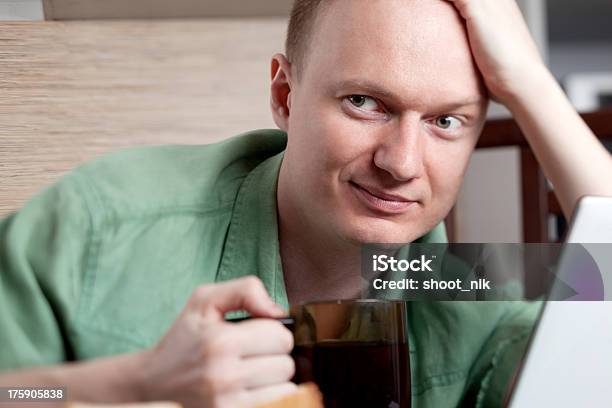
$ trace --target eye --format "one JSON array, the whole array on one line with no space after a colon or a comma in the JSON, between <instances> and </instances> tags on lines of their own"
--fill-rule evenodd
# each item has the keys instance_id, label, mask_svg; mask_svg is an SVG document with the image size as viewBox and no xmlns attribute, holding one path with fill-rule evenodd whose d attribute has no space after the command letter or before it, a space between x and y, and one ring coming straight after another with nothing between
<instances>
[{"instance_id":1,"label":"eye","mask_svg":"<svg viewBox=\"0 0 612 408\"><path fill-rule=\"evenodd\" d=\"M373 98L368 96L362 95L351 95L347 97L347 98L352 105L360 109L368 111L373 111L380 110L380 107L377 101Z\"/></svg>"},{"instance_id":2,"label":"eye","mask_svg":"<svg viewBox=\"0 0 612 408\"><path fill-rule=\"evenodd\" d=\"M440 116L435 119L435 125L440 128L445 130L450 129L455 129L461 127L462 123L460 120L453 116L447 115L442 115L444 116Z\"/></svg>"}]
</instances>

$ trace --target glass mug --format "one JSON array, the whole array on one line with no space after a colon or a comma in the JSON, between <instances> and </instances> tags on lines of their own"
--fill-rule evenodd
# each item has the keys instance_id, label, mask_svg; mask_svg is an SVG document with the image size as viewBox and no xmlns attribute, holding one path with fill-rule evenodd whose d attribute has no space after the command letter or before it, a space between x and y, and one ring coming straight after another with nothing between
<instances>
[{"instance_id":1,"label":"glass mug","mask_svg":"<svg viewBox=\"0 0 612 408\"><path fill-rule=\"evenodd\" d=\"M295 383L315 382L323 392L325 408L357 407L388 408L409 408L411 404L409 349L406 332L406 303L399 301L377 300L340 300L336 301L307 303L291 306L290 313L294 323L287 326L294 332L295 345L292 354L296 367L296 373L293 379Z\"/></svg>"}]
</instances>

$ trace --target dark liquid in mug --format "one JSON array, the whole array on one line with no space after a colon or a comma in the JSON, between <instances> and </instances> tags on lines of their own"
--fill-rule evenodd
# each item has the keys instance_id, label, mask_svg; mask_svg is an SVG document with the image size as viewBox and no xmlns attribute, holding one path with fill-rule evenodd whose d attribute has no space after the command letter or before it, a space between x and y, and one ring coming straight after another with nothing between
<instances>
[{"instance_id":1,"label":"dark liquid in mug","mask_svg":"<svg viewBox=\"0 0 612 408\"><path fill-rule=\"evenodd\" d=\"M296 372L293 382L300 383L310 381L316 382L323 393L325 408L363 407L374 408L410 408L411 404L409 355L407 344L394 344L359 342L324 342L313 345L296 346L292 354L296 364Z\"/></svg>"}]
</instances>

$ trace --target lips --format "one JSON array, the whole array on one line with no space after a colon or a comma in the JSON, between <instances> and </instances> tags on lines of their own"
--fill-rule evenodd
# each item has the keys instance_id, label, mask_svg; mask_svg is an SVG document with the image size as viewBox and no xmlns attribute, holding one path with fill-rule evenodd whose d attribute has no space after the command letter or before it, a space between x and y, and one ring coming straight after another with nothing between
<instances>
[{"instance_id":1,"label":"lips","mask_svg":"<svg viewBox=\"0 0 612 408\"><path fill-rule=\"evenodd\" d=\"M363 186L359 185L355 183L358 187L363 189L365 190L372 195L386 201L406 202L410 202L413 200L410 200L401 196L390 194L385 193L375 188Z\"/></svg>"},{"instance_id":2,"label":"lips","mask_svg":"<svg viewBox=\"0 0 612 408\"><path fill-rule=\"evenodd\" d=\"M359 200L370 209L380 212L391 214L398 214L406 211L417 202L402 196L394 194L386 193L370 186L363 186L353 182L349 182L353 191Z\"/></svg>"}]
</instances>

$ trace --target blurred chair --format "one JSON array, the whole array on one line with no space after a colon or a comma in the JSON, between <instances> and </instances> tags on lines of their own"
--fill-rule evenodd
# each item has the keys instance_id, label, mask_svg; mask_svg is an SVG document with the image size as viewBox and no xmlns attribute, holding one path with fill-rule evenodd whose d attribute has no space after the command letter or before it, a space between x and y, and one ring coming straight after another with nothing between
<instances>
[{"instance_id":1,"label":"blurred chair","mask_svg":"<svg viewBox=\"0 0 612 408\"><path fill-rule=\"evenodd\" d=\"M522 197L516 199L521 201L523 238L522 243L548 243L563 242L567 224L557 199L519 127L513 119L502 119L487 121L477 145L477 150L507 147L518 147L520 151L520 180ZM535 252L526 247L523 261L524 269L524 280L525 296L529 299L537 298L542 295L547 293L552 276L550 271L534 267L543 255L539 251L535 258L531 258L527 253ZM582 114L583 119L603 144L610 150L612 146L612 109L607 109L590 113ZM453 209L446 220L447 230L450 242L457 242L455 223L456 215ZM539 248L547 252L551 260L557 260L561 250L561 246L548 246ZM603 173L600 177L607 177L612 183L612 175Z\"/></svg>"},{"instance_id":2,"label":"blurred chair","mask_svg":"<svg viewBox=\"0 0 612 408\"><path fill-rule=\"evenodd\" d=\"M563 241L564 227L567 223L563 215L558 201L518 126L514 120L510 119L490 120L486 124L481 137L477 145L477 149L485 149L515 146L520 148L521 172L523 242L530 243L539 243L558 242ZM590 113L582 114L584 120L604 145L612 146L612 110L608 109ZM602 175L602 177L608 177L612 183L612 175ZM551 229L552 224L556 227Z\"/></svg>"}]
</instances>

